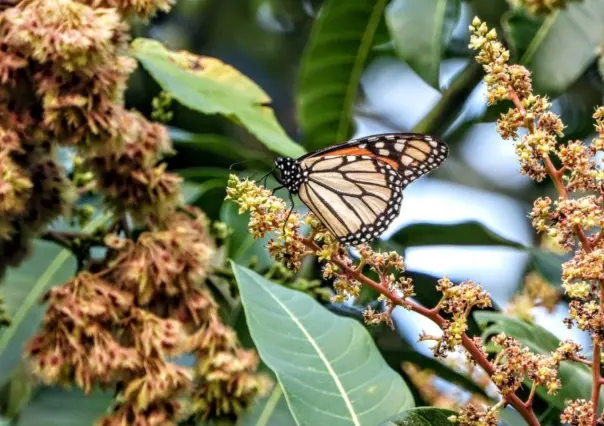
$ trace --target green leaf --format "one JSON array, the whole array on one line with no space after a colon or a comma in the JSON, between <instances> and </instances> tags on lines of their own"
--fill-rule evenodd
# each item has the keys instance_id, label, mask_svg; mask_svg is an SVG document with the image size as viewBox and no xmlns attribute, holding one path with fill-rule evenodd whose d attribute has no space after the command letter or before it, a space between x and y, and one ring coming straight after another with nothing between
<instances>
[{"instance_id":1,"label":"green leaf","mask_svg":"<svg viewBox=\"0 0 604 426\"><path fill-rule=\"evenodd\" d=\"M540 272L543 277L551 284L555 286L560 286L561 282L563 257L557 254L541 249L529 249L530 257L530 261L534 268Z\"/></svg>"},{"instance_id":2,"label":"green leaf","mask_svg":"<svg viewBox=\"0 0 604 426\"><path fill-rule=\"evenodd\" d=\"M540 326L507 316L501 313L489 312L475 312L474 317L484 330L482 336L485 341L492 336L503 332L512 337L516 338L522 345L527 347L535 353L548 355L557 348L560 342L554 335ZM567 400L583 398L589 400L591 395L592 379L591 370L585 365L567 361L562 361L560 367L558 375L562 383L562 389L555 395L549 395L543 387L537 388L537 395L560 410L565 409ZM604 395L600 395L600 404L604 404ZM530 386L528 379L524 385Z\"/></svg>"},{"instance_id":3,"label":"green leaf","mask_svg":"<svg viewBox=\"0 0 604 426\"><path fill-rule=\"evenodd\" d=\"M35 240L32 254L17 268L12 268L8 270L0 288L0 294L5 300L12 318L12 322L10 326L0 332L0 383L4 383L22 358L23 345L36 332L45 309L38 305L39 298L51 287L62 283L71 278L76 270L76 261L69 250L61 248L50 242ZM109 215L102 215L93 220L84 228L82 232L90 232L109 219Z\"/></svg>"},{"instance_id":4,"label":"green leaf","mask_svg":"<svg viewBox=\"0 0 604 426\"><path fill-rule=\"evenodd\" d=\"M238 208L234 203L226 202L222 205L220 216L221 221L225 222L232 230L228 242L228 257L238 263L248 265L253 260L256 265L262 269L268 269L274 262L266 249L270 235L260 239L254 239L248 230L249 212L242 215L238 214Z\"/></svg>"},{"instance_id":5,"label":"green leaf","mask_svg":"<svg viewBox=\"0 0 604 426\"><path fill-rule=\"evenodd\" d=\"M98 418L104 414L112 401L111 393L106 392L94 391L87 395L80 391L69 391L56 388L46 388L37 394L30 403L21 413L14 426L84 426L93 425Z\"/></svg>"},{"instance_id":6,"label":"green leaf","mask_svg":"<svg viewBox=\"0 0 604 426\"><path fill-rule=\"evenodd\" d=\"M437 245L486 246L503 246L521 249L525 249L524 245L500 236L481 223L476 221L468 221L452 224L444 224L418 223L409 225L401 229L388 239L404 247Z\"/></svg>"},{"instance_id":7,"label":"green leaf","mask_svg":"<svg viewBox=\"0 0 604 426\"><path fill-rule=\"evenodd\" d=\"M527 426L526 421L522 417L515 409L508 405L504 408L500 410L499 415L499 419L501 426Z\"/></svg>"},{"instance_id":8,"label":"green leaf","mask_svg":"<svg viewBox=\"0 0 604 426\"><path fill-rule=\"evenodd\" d=\"M548 250L526 246L518 242L502 237L479 222L475 221L467 221L453 224L416 223L404 227L390 237L387 243L391 243L402 248L441 245L466 246L491 246L506 247L524 251L529 254L532 265L553 285L559 286L562 272L561 267L562 257Z\"/></svg>"},{"instance_id":9,"label":"green leaf","mask_svg":"<svg viewBox=\"0 0 604 426\"><path fill-rule=\"evenodd\" d=\"M141 38L136 38L131 45L132 52L163 89L167 91L179 102L189 108L207 114L221 114L236 121L245 127L261 141L268 148L282 155L297 157L305 153L303 148L290 139L275 117L274 110L266 105L272 100L263 90L247 77L234 68L214 58L202 57L196 64L182 54L169 51L158 41Z\"/></svg>"},{"instance_id":10,"label":"green leaf","mask_svg":"<svg viewBox=\"0 0 604 426\"><path fill-rule=\"evenodd\" d=\"M4 408L3 415L10 420L14 419L23 409L27 405L34 394L37 384L34 377L31 375L27 366L27 361L23 360L19 364L13 371L11 379L3 386L1 396Z\"/></svg>"},{"instance_id":11,"label":"green leaf","mask_svg":"<svg viewBox=\"0 0 604 426\"><path fill-rule=\"evenodd\" d=\"M461 9L460 0L394 0L386 7L386 21L393 37L395 48L402 59L425 81L434 88L439 89L439 78L440 64L443 53L450 39L452 31L459 18Z\"/></svg>"},{"instance_id":12,"label":"green leaf","mask_svg":"<svg viewBox=\"0 0 604 426\"><path fill-rule=\"evenodd\" d=\"M367 330L355 320L334 315L306 294L272 283L251 270L233 263L234 270L250 332L263 361L276 374L283 389L293 416L298 425L360 426L377 424L405 409L413 407L414 403L410 391L400 376L387 365L375 347Z\"/></svg>"},{"instance_id":13,"label":"green leaf","mask_svg":"<svg viewBox=\"0 0 604 426\"><path fill-rule=\"evenodd\" d=\"M543 23L543 18L539 17L535 17L528 15L521 9L517 10L509 11L502 16L502 25L506 40L509 42L510 48L513 54L514 61L519 61L523 56L538 32L540 27Z\"/></svg>"},{"instance_id":14,"label":"green leaf","mask_svg":"<svg viewBox=\"0 0 604 426\"><path fill-rule=\"evenodd\" d=\"M488 23L490 28L499 26L502 15L510 9L509 0L467 0L472 10L471 15L472 17L477 16L483 21Z\"/></svg>"},{"instance_id":15,"label":"green leaf","mask_svg":"<svg viewBox=\"0 0 604 426\"><path fill-rule=\"evenodd\" d=\"M297 424L291 414L284 395L281 386L277 383L269 395L259 400L251 407L249 411L239 418L236 426L296 426Z\"/></svg>"},{"instance_id":16,"label":"green leaf","mask_svg":"<svg viewBox=\"0 0 604 426\"><path fill-rule=\"evenodd\" d=\"M547 94L552 97L564 92L587 68L597 58L597 49L602 45L602 34L604 30L604 0L585 0L580 2L570 2L564 9L551 13L543 22L521 59L521 64L526 65L532 73L532 81L536 92ZM564 51L564 55L559 54Z\"/></svg>"},{"instance_id":17,"label":"green leaf","mask_svg":"<svg viewBox=\"0 0 604 426\"><path fill-rule=\"evenodd\" d=\"M388 0L326 0L313 26L310 37L302 58L298 84L297 109L300 125L304 134L305 145L310 151L349 139L352 132L352 113L363 71Z\"/></svg>"},{"instance_id":18,"label":"green leaf","mask_svg":"<svg viewBox=\"0 0 604 426\"><path fill-rule=\"evenodd\" d=\"M252 160L262 160L266 159L266 155L260 151L249 149L242 145L225 136L216 134L200 134L188 132L182 129L170 128L170 135L174 146L180 154L198 155L202 153L209 153L235 161L244 159L245 161Z\"/></svg>"},{"instance_id":19,"label":"green leaf","mask_svg":"<svg viewBox=\"0 0 604 426\"><path fill-rule=\"evenodd\" d=\"M395 368L395 366L399 368L403 362L409 362L422 369L431 370L441 378L465 389L475 394L479 394L486 398L488 398L484 390L480 387L470 378L454 370L449 366L444 364L432 356L427 356L420 353L415 350L403 349L397 348L395 342L387 347L381 347L380 351L390 366ZM389 337L394 340L397 336L400 341L400 338L395 331Z\"/></svg>"},{"instance_id":20,"label":"green leaf","mask_svg":"<svg viewBox=\"0 0 604 426\"><path fill-rule=\"evenodd\" d=\"M454 426L455 424L449 421L447 417L458 414L456 412L451 410L427 407L420 407L407 410L395 416L382 424L380 426Z\"/></svg>"}]
</instances>

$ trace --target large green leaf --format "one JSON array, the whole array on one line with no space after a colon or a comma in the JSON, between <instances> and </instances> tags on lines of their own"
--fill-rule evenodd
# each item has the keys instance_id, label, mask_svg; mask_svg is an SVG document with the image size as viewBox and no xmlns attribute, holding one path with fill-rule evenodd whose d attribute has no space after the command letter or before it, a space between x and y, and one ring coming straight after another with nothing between
<instances>
[{"instance_id":1,"label":"large green leaf","mask_svg":"<svg viewBox=\"0 0 604 426\"><path fill-rule=\"evenodd\" d=\"M98 418L104 414L111 403L112 399L111 393L95 391L87 395L80 391L69 391L56 388L46 388L39 392L25 408L13 426L86 426L93 425Z\"/></svg>"},{"instance_id":2,"label":"large green leaf","mask_svg":"<svg viewBox=\"0 0 604 426\"><path fill-rule=\"evenodd\" d=\"M533 84L537 92L555 96L565 91L586 69L597 58L597 50L602 44L602 35L604 31L604 0L584 0L580 2L571 2L563 9L552 13L545 19L522 57L520 62L532 71ZM508 23L513 28L514 23Z\"/></svg>"},{"instance_id":3,"label":"large green leaf","mask_svg":"<svg viewBox=\"0 0 604 426\"><path fill-rule=\"evenodd\" d=\"M437 245L486 246L503 246L522 249L525 247L522 244L503 237L491 230L481 223L476 221L467 221L451 224L415 223L402 228L393 235L389 240L397 243L404 247Z\"/></svg>"},{"instance_id":4,"label":"large green leaf","mask_svg":"<svg viewBox=\"0 0 604 426\"><path fill-rule=\"evenodd\" d=\"M221 114L233 119L244 126L271 150L280 154L295 157L305 154L304 148L292 141L276 119L273 109L267 106L271 100L264 90L236 69L214 58L204 57L195 62L178 52L171 52L158 41L141 38L137 38L131 44L132 52L163 89L167 91L179 102L189 108L207 114Z\"/></svg>"},{"instance_id":5,"label":"large green leaf","mask_svg":"<svg viewBox=\"0 0 604 426\"><path fill-rule=\"evenodd\" d=\"M559 285L561 276L561 264L564 259L559 255L544 249L527 246L499 235L479 222L475 221L468 221L451 224L417 223L406 226L395 233L387 242L403 248L423 246L445 245L460 246L491 246L506 247L527 252L532 265L553 285Z\"/></svg>"},{"instance_id":6,"label":"large green leaf","mask_svg":"<svg viewBox=\"0 0 604 426\"><path fill-rule=\"evenodd\" d=\"M303 54L298 84L297 108L300 125L304 134L305 146L312 150L342 142L351 136L353 106L357 96L361 77L386 5L389 0L326 0L313 26L310 38Z\"/></svg>"},{"instance_id":7,"label":"large green leaf","mask_svg":"<svg viewBox=\"0 0 604 426\"><path fill-rule=\"evenodd\" d=\"M508 41L512 55L513 61L517 62L523 57L539 30L544 21L544 17L531 16L521 9L516 9L505 13L502 17L502 26L506 40Z\"/></svg>"},{"instance_id":8,"label":"large green leaf","mask_svg":"<svg viewBox=\"0 0 604 426\"><path fill-rule=\"evenodd\" d=\"M265 397L258 400L250 409L250 410L238 419L236 426L296 426L296 423L290 411L281 386L277 383L269 394Z\"/></svg>"},{"instance_id":9,"label":"large green leaf","mask_svg":"<svg viewBox=\"0 0 604 426\"><path fill-rule=\"evenodd\" d=\"M285 394L291 411L298 425L362 426L375 425L400 412L414 406L413 399L407 386L397 373L387 365L375 347L367 330L355 320L339 317L328 311L308 295L273 283L246 268L233 263L234 270L250 332L263 361L276 374Z\"/></svg>"},{"instance_id":10,"label":"large green leaf","mask_svg":"<svg viewBox=\"0 0 604 426\"><path fill-rule=\"evenodd\" d=\"M201 153L210 153L233 161L246 160L244 161L256 160L261 161L267 158L265 154L259 151L250 149L223 135L215 134L199 134L188 132L182 129L172 128L169 133L174 146L181 155L204 155Z\"/></svg>"},{"instance_id":11,"label":"large green leaf","mask_svg":"<svg viewBox=\"0 0 604 426\"><path fill-rule=\"evenodd\" d=\"M554 335L540 326L507 316L501 313L476 311L474 315L475 319L484 329L482 336L485 341L491 336L504 332L508 335L517 339L524 346L536 353L548 355L558 347L560 341ZM565 409L567 400L581 398L589 400L591 395L592 379L591 371L585 365L573 362L562 361L558 374L562 384L562 389L555 395L549 395L543 387L537 388L537 393L543 400L547 401L560 410ZM600 395L600 404L604 404L604 395ZM531 385L527 380L526 385Z\"/></svg>"},{"instance_id":12,"label":"large green leaf","mask_svg":"<svg viewBox=\"0 0 604 426\"><path fill-rule=\"evenodd\" d=\"M450 39L452 31L459 18L461 7L460 0L394 0L386 7L386 20L394 41L395 47L398 53L420 77L434 88L439 89L439 78L440 64L443 53Z\"/></svg>"},{"instance_id":13,"label":"large green leaf","mask_svg":"<svg viewBox=\"0 0 604 426\"><path fill-rule=\"evenodd\" d=\"M487 22L490 28L499 26L502 15L510 8L509 0L466 0L471 9L472 16L478 16L483 21Z\"/></svg>"},{"instance_id":14,"label":"large green leaf","mask_svg":"<svg viewBox=\"0 0 604 426\"><path fill-rule=\"evenodd\" d=\"M455 424L448 420L448 417L458 414L454 411L443 409L427 407L420 407L407 410L395 416L382 424L381 426L454 426Z\"/></svg>"},{"instance_id":15,"label":"large green leaf","mask_svg":"<svg viewBox=\"0 0 604 426\"><path fill-rule=\"evenodd\" d=\"M21 359L23 346L26 342L36 331L44 312L44 308L38 305L39 300L46 290L55 285L61 284L71 277L76 272L76 260L68 249L62 249L53 243L36 240L32 253L18 268L8 270L0 288L0 294L5 299L13 321L9 327L0 331L0 383L4 383L9 377ZM84 228L82 232L90 232L109 219L107 215L102 215L93 220Z\"/></svg>"}]
</instances>

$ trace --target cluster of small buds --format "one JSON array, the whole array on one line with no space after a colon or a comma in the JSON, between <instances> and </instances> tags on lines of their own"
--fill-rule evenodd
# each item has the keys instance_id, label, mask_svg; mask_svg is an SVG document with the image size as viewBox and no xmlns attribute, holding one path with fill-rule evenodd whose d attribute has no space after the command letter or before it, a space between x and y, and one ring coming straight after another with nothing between
<instances>
[{"instance_id":1,"label":"cluster of small buds","mask_svg":"<svg viewBox=\"0 0 604 426\"><path fill-rule=\"evenodd\" d=\"M563 136L563 124L558 116L549 111L551 105L547 98L533 95L530 73L524 66L508 64L510 56L509 51L497 39L497 35L494 29L489 31L487 25L476 17L470 26L471 38L469 47L480 52L476 57L477 62L483 65L486 74L484 79L487 84L489 105L506 100L513 100L516 106L503 113L497 123L498 131L502 138L515 140L519 138L518 132L519 128L528 128L529 132L520 138L515 147L521 166L521 172L537 181L542 181L547 175L543 159L556 151L557 138Z\"/></svg>"},{"instance_id":2,"label":"cluster of small buds","mask_svg":"<svg viewBox=\"0 0 604 426\"><path fill-rule=\"evenodd\" d=\"M567 406L560 417L562 423L574 426L593 426L594 412L593 403L584 399L578 399L567 402ZM598 422L600 425L602 422Z\"/></svg>"},{"instance_id":3,"label":"cluster of small buds","mask_svg":"<svg viewBox=\"0 0 604 426\"><path fill-rule=\"evenodd\" d=\"M583 1L581 0L509 0L511 4L515 7L521 7L525 9L529 14L534 15L542 15L549 14L558 10L565 9L569 2L578 1Z\"/></svg>"},{"instance_id":4,"label":"cluster of small buds","mask_svg":"<svg viewBox=\"0 0 604 426\"><path fill-rule=\"evenodd\" d=\"M182 196L180 189L181 178L166 171L166 164L155 165L161 156L172 151L170 142L166 128L156 123L150 123L141 115L135 112L125 112L122 116L122 130L121 135L123 147L113 152L88 157L87 163L97 176L96 185L103 194L107 203L119 213L129 212L137 223L144 223L150 218L156 222L164 222L181 202Z\"/></svg>"},{"instance_id":5,"label":"cluster of small buds","mask_svg":"<svg viewBox=\"0 0 604 426\"><path fill-rule=\"evenodd\" d=\"M105 239L109 249L108 264L96 273L82 272L74 279L49 291L46 300L49 304L42 331L31 341L29 351L35 373L49 383L67 384L74 381L87 392L96 384L121 384L117 405L112 412L100 420L100 425L118 425L124 419L141 419L141 424L176 424L183 416L196 415L208 419L237 417L254 399L263 388L263 377L256 373L259 361L256 351L241 348L234 331L222 323L218 311L218 305L204 282L211 268L211 259L215 248L209 232L209 222L200 210L192 207L170 217L165 229L143 232L136 241L110 234ZM191 370L166 361L190 352L197 356L198 364ZM185 407L179 399L187 397L192 402Z\"/></svg>"},{"instance_id":6,"label":"cluster of small buds","mask_svg":"<svg viewBox=\"0 0 604 426\"><path fill-rule=\"evenodd\" d=\"M585 281L598 280L604 280L604 264L602 263L604 260L604 248L598 248L589 252L582 250L577 251L572 259L562 264L562 279L564 283L571 284L577 281L581 283Z\"/></svg>"},{"instance_id":7,"label":"cluster of small buds","mask_svg":"<svg viewBox=\"0 0 604 426\"><path fill-rule=\"evenodd\" d=\"M172 2L164 0L118 1L39 0L3 2L0 11L0 183L0 204L8 207L0 224L2 266L18 264L29 250L31 238L43 231L49 221L62 214L68 214L78 194L57 158L56 147L62 145L75 146L86 161L105 156L105 165L116 166L114 160L140 162L137 158L119 155L134 144L148 150L148 142L156 135L166 135L165 129L146 122L141 116L137 118L146 132L136 140L132 137L133 115L123 107L127 79L136 68L136 61L127 54L128 26L122 13L126 11L151 14L159 9L167 11ZM112 208L119 210L160 216L171 212L165 205L180 203L180 179L154 164L146 164L125 176L114 176L108 169L94 169L101 190ZM87 173L91 185L91 173Z\"/></svg>"},{"instance_id":8,"label":"cluster of small buds","mask_svg":"<svg viewBox=\"0 0 604 426\"><path fill-rule=\"evenodd\" d=\"M285 202L281 199L272 195L271 191L255 184L255 183L246 179L241 181L236 175L231 175L228 182L226 199L231 200L239 205L239 214L250 211L250 218L248 227L251 234L254 238L262 238L268 233L273 232L277 238L269 239L269 252L276 260L283 263L290 269L296 272L300 267L304 256L308 254L308 250L303 241L305 237L299 232L300 226L300 214L287 208ZM315 221L306 221L310 224Z\"/></svg>"},{"instance_id":9,"label":"cluster of small buds","mask_svg":"<svg viewBox=\"0 0 604 426\"><path fill-rule=\"evenodd\" d=\"M371 270L378 274L380 280L380 284L386 293L379 294L378 301L385 303L385 310L382 312L376 312L369 306L364 313L365 323L374 325L384 323L394 328L391 316L393 311L396 306L393 301L385 294L390 294L396 297L403 303L402 307L409 308L409 305L405 304L407 298L415 296L414 286L411 278L399 275L405 271L404 258L394 251L386 252L377 252L372 250L368 245L365 244L359 247L359 252L361 259L360 263L356 269L360 270L366 265L370 266Z\"/></svg>"},{"instance_id":10,"label":"cluster of small buds","mask_svg":"<svg viewBox=\"0 0 604 426\"><path fill-rule=\"evenodd\" d=\"M559 246L564 248L567 252L574 249L576 243L576 239L575 235L578 229L589 233L596 228L601 228L604 224L604 211L601 206L604 201L604 196L589 195L575 199L570 199L561 197L552 205L552 201L549 197L539 198L535 200L531 214L533 227L539 232L546 232L549 236L554 238Z\"/></svg>"},{"instance_id":11,"label":"cluster of small buds","mask_svg":"<svg viewBox=\"0 0 604 426\"><path fill-rule=\"evenodd\" d=\"M599 146L595 142L600 140L598 137L591 145L587 146L581 141L571 141L564 145L559 147L558 152L558 156L565 171L570 173L563 176L566 186L569 191L595 191L599 193L603 193L604 171L597 166L595 159L596 153L602 150L603 146Z\"/></svg>"},{"instance_id":12,"label":"cluster of small buds","mask_svg":"<svg viewBox=\"0 0 604 426\"><path fill-rule=\"evenodd\" d=\"M462 344L462 338L467 330L467 318L470 312L473 307L484 308L491 307L492 303L488 294L483 288L472 281L466 281L456 285L447 276L438 281L437 290L444 294L435 309L450 315L451 319L444 322L441 328L443 332L440 337L432 336L422 333L420 336L420 341L435 341L436 343L433 348L434 356L441 358L445 358L449 353L454 351Z\"/></svg>"},{"instance_id":13,"label":"cluster of small buds","mask_svg":"<svg viewBox=\"0 0 604 426\"><path fill-rule=\"evenodd\" d=\"M527 274L522 290L514 296L508 305L505 310L507 314L530 322L534 321L533 308L538 307L542 307L546 309L550 312L554 310L561 298L562 294L546 281L540 273L534 271Z\"/></svg>"},{"instance_id":14,"label":"cluster of small buds","mask_svg":"<svg viewBox=\"0 0 604 426\"><path fill-rule=\"evenodd\" d=\"M496 369L491 378L504 396L512 394L520 387L526 378L532 382L534 387L544 386L549 394L556 394L561 387L561 382L557 376L561 361L580 358L578 354L582 350L579 345L569 340L562 342L557 349L549 355L537 354L532 353L527 347L521 347L519 342L503 333L492 337L492 342L501 348L494 363Z\"/></svg>"},{"instance_id":15,"label":"cluster of small buds","mask_svg":"<svg viewBox=\"0 0 604 426\"><path fill-rule=\"evenodd\" d=\"M575 322L579 329L589 332L594 344L604 346L604 318L599 303L594 300L585 301L573 300L569 303L569 317L564 320L565 324L570 328Z\"/></svg>"},{"instance_id":16,"label":"cluster of small buds","mask_svg":"<svg viewBox=\"0 0 604 426\"><path fill-rule=\"evenodd\" d=\"M484 70L487 74L484 81L487 83L488 97L489 104L494 104L501 100L508 98L509 91L507 86L512 79L510 78L507 63L510 57L509 51L505 48L501 42L497 41L497 32L493 29L489 30L486 23L482 22L475 17L469 28L471 33L469 48L480 51L476 58L477 62L483 65ZM530 85L527 91L530 92Z\"/></svg>"},{"instance_id":17,"label":"cluster of small buds","mask_svg":"<svg viewBox=\"0 0 604 426\"><path fill-rule=\"evenodd\" d=\"M499 424L498 419L498 412L503 404L501 403L482 411L473 404L470 404L461 409L460 413L449 417L448 420L461 426L496 426Z\"/></svg>"},{"instance_id":18,"label":"cluster of small buds","mask_svg":"<svg viewBox=\"0 0 604 426\"><path fill-rule=\"evenodd\" d=\"M33 185L26 170L14 161L12 154L16 148L10 143L12 139L11 134L4 134L0 129L0 213L1 217L0 222L0 239L8 239L12 236L14 231L13 224L14 219L26 211L27 202L30 197Z\"/></svg>"}]
</instances>

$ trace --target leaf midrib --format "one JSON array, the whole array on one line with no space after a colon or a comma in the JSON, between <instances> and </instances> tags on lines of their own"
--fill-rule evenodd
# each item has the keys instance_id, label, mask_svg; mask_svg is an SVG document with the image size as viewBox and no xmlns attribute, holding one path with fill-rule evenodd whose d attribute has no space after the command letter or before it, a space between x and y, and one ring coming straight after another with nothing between
<instances>
[{"instance_id":1,"label":"leaf midrib","mask_svg":"<svg viewBox=\"0 0 604 426\"><path fill-rule=\"evenodd\" d=\"M356 426L362 426L355 412L351 402L343 386L329 361L309 332L288 307L284 304L260 282L260 286L269 296L291 319L305 336L325 366L329 373L343 399L350 414L352 422Z\"/></svg>"},{"instance_id":2,"label":"leaf midrib","mask_svg":"<svg viewBox=\"0 0 604 426\"><path fill-rule=\"evenodd\" d=\"M372 45L372 41L380 21L382 13L385 8L386 4L389 0L378 0L373 9L360 43L357 55L353 64L349 83L356 82L358 84L348 84L346 90L344 100L344 107L341 114L336 135L336 142L342 141L348 137L347 132L348 126L351 120L351 116L353 99L357 92L357 88L370 49Z\"/></svg>"}]
</instances>

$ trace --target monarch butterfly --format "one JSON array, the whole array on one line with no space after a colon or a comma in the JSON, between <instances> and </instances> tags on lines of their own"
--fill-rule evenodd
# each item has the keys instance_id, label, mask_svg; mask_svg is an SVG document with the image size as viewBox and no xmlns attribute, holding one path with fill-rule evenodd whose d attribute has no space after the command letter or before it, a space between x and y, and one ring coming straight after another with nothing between
<instances>
[{"instance_id":1,"label":"monarch butterfly","mask_svg":"<svg viewBox=\"0 0 604 426\"><path fill-rule=\"evenodd\" d=\"M371 241L381 235L399 214L404 188L410 183L441 165L448 156L449 149L446 143L437 137L414 133L392 133L374 135L351 140L345 143L312 152L296 159L288 157L275 158L275 167L278 171L274 178L282 185L274 190L286 188L291 196L296 193L302 201L342 244L353 246Z\"/></svg>"}]
</instances>

